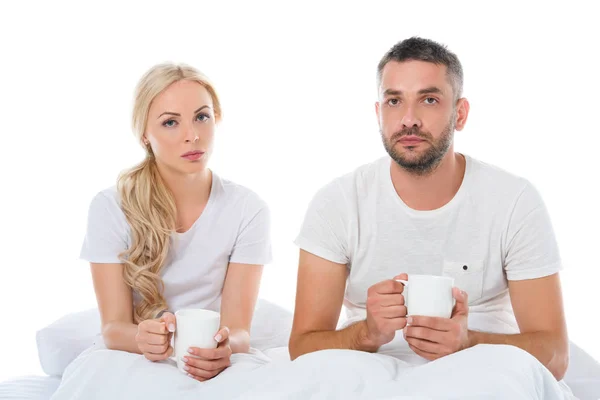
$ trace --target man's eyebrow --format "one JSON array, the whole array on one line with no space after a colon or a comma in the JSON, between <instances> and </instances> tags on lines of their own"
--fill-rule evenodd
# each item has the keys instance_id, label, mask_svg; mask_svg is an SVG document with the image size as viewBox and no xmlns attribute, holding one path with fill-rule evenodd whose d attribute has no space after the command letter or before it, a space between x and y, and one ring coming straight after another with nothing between
<instances>
[{"instance_id":1,"label":"man's eyebrow","mask_svg":"<svg viewBox=\"0 0 600 400\"><path fill-rule=\"evenodd\" d=\"M419 95L428 94L442 94L443 96L444 92L441 89L435 86L432 86L427 88L419 90L418 93ZM386 95L391 95L400 96L404 93L400 90L394 89L386 89L383 94Z\"/></svg>"},{"instance_id":2,"label":"man's eyebrow","mask_svg":"<svg viewBox=\"0 0 600 400\"><path fill-rule=\"evenodd\" d=\"M444 92L439 88L435 86L432 86L427 88L419 90L418 94L420 95L425 94L444 94Z\"/></svg>"},{"instance_id":3,"label":"man's eyebrow","mask_svg":"<svg viewBox=\"0 0 600 400\"><path fill-rule=\"evenodd\" d=\"M400 96L402 95L402 91L394 89L386 89L383 94L386 95L393 95Z\"/></svg>"}]
</instances>

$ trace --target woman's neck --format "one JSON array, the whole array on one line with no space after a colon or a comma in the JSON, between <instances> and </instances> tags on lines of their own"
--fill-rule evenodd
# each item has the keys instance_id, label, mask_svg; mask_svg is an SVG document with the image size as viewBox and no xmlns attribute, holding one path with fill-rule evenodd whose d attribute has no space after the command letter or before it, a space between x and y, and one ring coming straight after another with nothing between
<instances>
[{"instance_id":1,"label":"woman's neck","mask_svg":"<svg viewBox=\"0 0 600 400\"><path fill-rule=\"evenodd\" d=\"M178 209L184 209L193 206L205 204L208 200L210 194L212 183L212 171L208 168L193 174L184 174L170 170L167 168L162 168L158 164L158 169L161 176L166 185L174 196L175 202Z\"/></svg>"}]
</instances>

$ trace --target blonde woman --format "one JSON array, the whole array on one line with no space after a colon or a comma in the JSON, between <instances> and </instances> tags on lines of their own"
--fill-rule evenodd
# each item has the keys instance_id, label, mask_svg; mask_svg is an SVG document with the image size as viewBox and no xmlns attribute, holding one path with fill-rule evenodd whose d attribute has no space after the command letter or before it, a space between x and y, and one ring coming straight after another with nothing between
<instances>
[{"instance_id":1,"label":"blonde woman","mask_svg":"<svg viewBox=\"0 0 600 400\"><path fill-rule=\"evenodd\" d=\"M229 366L231 353L248 353L250 326L264 264L270 262L269 212L265 203L251 190L221 178L208 168L216 128L221 118L221 106L214 88L205 76L195 69L185 65L161 64L150 69L141 79L136 89L133 113L133 128L136 138L146 151L145 159L138 165L122 173L116 186L98 193L90 205L87 232L80 256L91 263L92 276L102 322L102 334L106 348L140 354L152 361L165 360L173 354L169 339L176 328L175 311L187 307L220 310L222 328L214 335L219 344L216 350L193 348L189 352L196 357L183 357L188 375L201 382L213 378Z\"/></svg>"}]
</instances>

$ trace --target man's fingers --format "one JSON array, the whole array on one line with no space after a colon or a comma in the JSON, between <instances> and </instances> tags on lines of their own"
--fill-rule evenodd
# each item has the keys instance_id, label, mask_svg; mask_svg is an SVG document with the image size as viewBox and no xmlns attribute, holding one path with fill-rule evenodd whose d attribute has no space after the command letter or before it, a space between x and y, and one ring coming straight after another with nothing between
<instances>
[{"instance_id":1,"label":"man's fingers","mask_svg":"<svg viewBox=\"0 0 600 400\"><path fill-rule=\"evenodd\" d=\"M389 294L385 295L381 295L378 297L376 299L377 304L383 307L396 306L401 305L405 305L405 299L403 295L401 294Z\"/></svg>"},{"instance_id":2,"label":"man's fingers","mask_svg":"<svg viewBox=\"0 0 600 400\"><path fill-rule=\"evenodd\" d=\"M386 319L382 320L385 321L381 326L382 331L386 331L388 332L401 330L405 328L406 326L406 318L400 317L398 318Z\"/></svg>"},{"instance_id":3,"label":"man's fingers","mask_svg":"<svg viewBox=\"0 0 600 400\"><path fill-rule=\"evenodd\" d=\"M406 339L409 344L414 347L419 349L421 351L426 353L442 355L444 350L444 347L438 343L436 343L412 337L407 337Z\"/></svg>"},{"instance_id":4,"label":"man's fingers","mask_svg":"<svg viewBox=\"0 0 600 400\"><path fill-rule=\"evenodd\" d=\"M409 346L415 353L424 358L431 361L440 358L440 355L423 351L416 347L410 344L409 345Z\"/></svg>"},{"instance_id":5,"label":"man's fingers","mask_svg":"<svg viewBox=\"0 0 600 400\"><path fill-rule=\"evenodd\" d=\"M396 294L377 294L367 298L367 308L371 310L383 307L398 306L406 304L405 303L404 295L395 293Z\"/></svg>"},{"instance_id":6,"label":"man's fingers","mask_svg":"<svg viewBox=\"0 0 600 400\"><path fill-rule=\"evenodd\" d=\"M447 339L448 333L445 331L441 331L428 328L411 325L412 326L407 326L404 330L404 337L411 337L437 343L444 343Z\"/></svg>"},{"instance_id":7,"label":"man's fingers","mask_svg":"<svg viewBox=\"0 0 600 400\"><path fill-rule=\"evenodd\" d=\"M389 319L405 317L407 313L407 308L403 305L396 306L380 307L372 312L374 316L378 316L380 317Z\"/></svg>"},{"instance_id":8,"label":"man's fingers","mask_svg":"<svg viewBox=\"0 0 600 400\"><path fill-rule=\"evenodd\" d=\"M376 284L369 288L368 295L370 296L378 294L394 294L392 293L400 294L403 292L404 286L403 284L394 280L385 280L387 281L380 282Z\"/></svg>"},{"instance_id":9,"label":"man's fingers","mask_svg":"<svg viewBox=\"0 0 600 400\"><path fill-rule=\"evenodd\" d=\"M408 280L409 278L408 279L408 274L406 273L402 273L398 275L393 278L394 280L398 279L403 280Z\"/></svg>"},{"instance_id":10,"label":"man's fingers","mask_svg":"<svg viewBox=\"0 0 600 400\"><path fill-rule=\"evenodd\" d=\"M438 317L418 316L410 316L411 320L409 323L410 326L417 326L424 327L440 331L449 331L454 323L450 319Z\"/></svg>"},{"instance_id":11,"label":"man's fingers","mask_svg":"<svg viewBox=\"0 0 600 400\"><path fill-rule=\"evenodd\" d=\"M452 315L453 316L462 314L463 315L468 315L468 294L464 291L463 291L456 287L454 287L452 291L453 297L456 300Z\"/></svg>"}]
</instances>

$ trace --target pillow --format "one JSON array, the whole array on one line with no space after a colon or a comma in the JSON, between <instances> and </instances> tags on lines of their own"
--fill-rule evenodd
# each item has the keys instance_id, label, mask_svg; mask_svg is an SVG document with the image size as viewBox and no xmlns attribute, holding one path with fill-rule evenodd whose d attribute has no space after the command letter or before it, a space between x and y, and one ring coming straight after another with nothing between
<instances>
[{"instance_id":1,"label":"pillow","mask_svg":"<svg viewBox=\"0 0 600 400\"><path fill-rule=\"evenodd\" d=\"M48 376L61 376L64 370L79 354L92 345L98 340L102 340L99 311L95 308L84 311L66 315L36 333L36 339L38 351L38 355L42 369ZM292 313L282 307L263 299L258 299L251 327L251 346L262 351L277 347L287 347L292 324Z\"/></svg>"},{"instance_id":2,"label":"pillow","mask_svg":"<svg viewBox=\"0 0 600 400\"><path fill-rule=\"evenodd\" d=\"M600 363L573 342L570 342L570 357L569 366L565 375L564 381L569 387L577 398L581 400L595 400L600 399Z\"/></svg>"},{"instance_id":3,"label":"pillow","mask_svg":"<svg viewBox=\"0 0 600 400\"><path fill-rule=\"evenodd\" d=\"M99 313L97 309L90 309L88 310L69 314L62 317L36 333L36 339L39 359L42 369L47 375L54 376L61 376L64 370L72 360L73 360L84 350L93 345L97 338L101 340L101 326Z\"/></svg>"},{"instance_id":4,"label":"pillow","mask_svg":"<svg viewBox=\"0 0 600 400\"><path fill-rule=\"evenodd\" d=\"M250 333L250 346L262 351L278 347L287 347L292 328L293 316L292 312L264 299L259 299L255 308Z\"/></svg>"}]
</instances>

